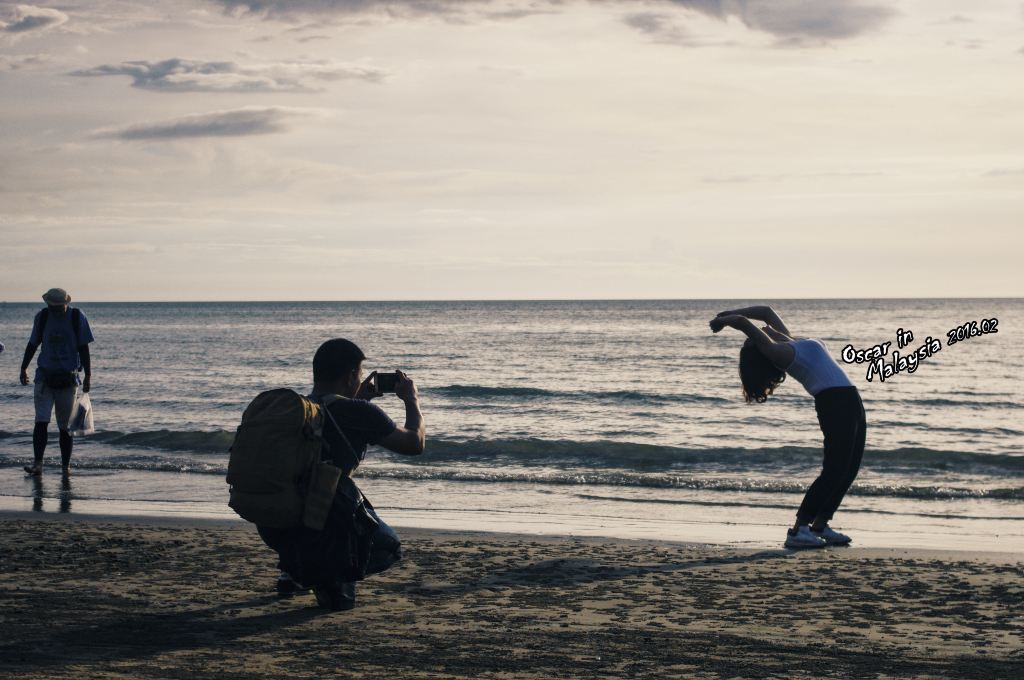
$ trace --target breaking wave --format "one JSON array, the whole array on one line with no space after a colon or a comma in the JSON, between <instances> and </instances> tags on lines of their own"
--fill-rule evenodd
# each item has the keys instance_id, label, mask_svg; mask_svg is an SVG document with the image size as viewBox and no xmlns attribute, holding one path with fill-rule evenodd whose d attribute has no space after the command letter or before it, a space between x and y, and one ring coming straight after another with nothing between
<instances>
[{"instance_id":1,"label":"breaking wave","mask_svg":"<svg viewBox=\"0 0 1024 680\"><path fill-rule=\"evenodd\" d=\"M416 458L395 456L383 451L373 456L419 468L446 462L530 466L588 468L600 471L612 469L643 472L662 471L685 471L691 468L729 470L807 468L821 463L822 450L817 447L784 446L752 448L727 447L711 448L692 448L608 440L580 441L557 439L522 438L518 439L429 439L424 456ZM864 454L864 466L875 469L928 470L974 471L997 475L1024 476L1024 455L995 454L914 447L891 449L869 449ZM83 441L108 446L210 455L226 457L234 436L233 432L223 430L201 431L156 430L130 433L106 430L87 437ZM28 436L0 431L0 439Z\"/></svg>"}]
</instances>

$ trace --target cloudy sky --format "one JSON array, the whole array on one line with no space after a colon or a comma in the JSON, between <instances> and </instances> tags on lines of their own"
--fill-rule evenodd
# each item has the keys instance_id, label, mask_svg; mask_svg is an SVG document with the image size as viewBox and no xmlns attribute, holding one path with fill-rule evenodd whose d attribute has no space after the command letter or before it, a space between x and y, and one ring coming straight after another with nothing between
<instances>
[{"instance_id":1,"label":"cloudy sky","mask_svg":"<svg viewBox=\"0 0 1024 680\"><path fill-rule=\"evenodd\" d=\"M397 299L1024 296L1024 3L1020 0L339 0L68 0L43 4L0 3L0 301L35 301L50 286L64 286L78 300Z\"/></svg>"}]
</instances>

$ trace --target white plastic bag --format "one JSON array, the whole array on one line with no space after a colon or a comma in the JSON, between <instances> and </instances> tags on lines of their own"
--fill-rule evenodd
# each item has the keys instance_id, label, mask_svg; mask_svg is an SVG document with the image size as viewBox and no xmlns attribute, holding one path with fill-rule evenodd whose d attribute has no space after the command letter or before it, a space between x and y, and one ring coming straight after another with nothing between
<instances>
[{"instance_id":1,"label":"white plastic bag","mask_svg":"<svg viewBox=\"0 0 1024 680\"><path fill-rule=\"evenodd\" d=\"M82 436L91 434L95 432L93 413L90 397L86 392L79 395L72 418L70 419L69 428L73 436Z\"/></svg>"}]
</instances>

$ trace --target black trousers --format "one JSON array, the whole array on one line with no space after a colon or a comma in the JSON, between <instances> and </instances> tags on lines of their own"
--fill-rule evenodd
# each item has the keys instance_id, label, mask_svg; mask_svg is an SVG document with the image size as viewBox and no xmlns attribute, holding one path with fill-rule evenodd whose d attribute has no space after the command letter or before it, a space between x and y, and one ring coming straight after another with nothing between
<instances>
[{"instance_id":1,"label":"black trousers","mask_svg":"<svg viewBox=\"0 0 1024 680\"><path fill-rule=\"evenodd\" d=\"M809 488L797 513L798 522L809 523L819 516L830 520L838 508L859 471L865 445L866 419L862 400L856 387L836 387L824 390L815 396L815 405L819 422L824 438L824 455L822 472Z\"/></svg>"},{"instance_id":2,"label":"black trousers","mask_svg":"<svg viewBox=\"0 0 1024 680\"><path fill-rule=\"evenodd\" d=\"M396 532L379 518L372 506L364 499L366 513L371 517L374 529L367 539L365 554L357 555L359 547L344 539L348 532L355 530L344 522L345 516L352 516L352 510L345 503L340 492L336 497L323 532L304 527L284 528L257 527L259 534L265 543L279 555L278 568L286 572L302 584L310 586L341 584L347 587L354 597L355 582L348 578L360 578L382 572L402 558L401 541ZM359 576L351 576L352 569L359 571ZM350 574L347 578L341 574Z\"/></svg>"}]
</instances>

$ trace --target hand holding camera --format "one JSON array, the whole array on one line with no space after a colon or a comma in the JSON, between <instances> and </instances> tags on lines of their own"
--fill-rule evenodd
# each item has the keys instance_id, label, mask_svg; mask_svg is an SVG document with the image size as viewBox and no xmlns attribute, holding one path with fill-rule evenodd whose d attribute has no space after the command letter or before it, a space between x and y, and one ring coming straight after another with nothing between
<instances>
[{"instance_id":1,"label":"hand holding camera","mask_svg":"<svg viewBox=\"0 0 1024 680\"><path fill-rule=\"evenodd\" d=\"M415 385L411 379L402 371L388 372L382 372L374 371L364 380L354 398L368 400L391 393L395 394L404 401L417 400L418 396Z\"/></svg>"},{"instance_id":2,"label":"hand holding camera","mask_svg":"<svg viewBox=\"0 0 1024 680\"><path fill-rule=\"evenodd\" d=\"M414 403L418 402L418 392L412 379L408 377L403 371L397 371L398 380L395 387L395 393L401 400L407 403Z\"/></svg>"},{"instance_id":3,"label":"hand holding camera","mask_svg":"<svg viewBox=\"0 0 1024 680\"><path fill-rule=\"evenodd\" d=\"M353 397L355 399L370 401L375 398L382 395L377 389L376 380L378 374L375 370L367 376L362 382Z\"/></svg>"}]
</instances>

